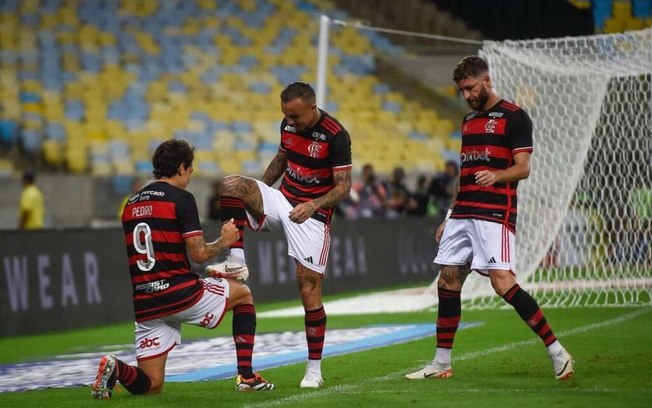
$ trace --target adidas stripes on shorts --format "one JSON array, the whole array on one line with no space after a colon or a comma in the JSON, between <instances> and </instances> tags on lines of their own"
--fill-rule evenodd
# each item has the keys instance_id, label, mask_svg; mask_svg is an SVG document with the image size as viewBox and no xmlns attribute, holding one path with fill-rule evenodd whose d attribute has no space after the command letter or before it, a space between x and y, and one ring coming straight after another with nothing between
<instances>
[{"instance_id":1,"label":"adidas stripes on shorts","mask_svg":"<svg viewBox=\"0 0 652 408\"><path fill-rule=\"evenodd\" d=\"M446 223L437 255L433 262L442 265L464 265L471 261L471 268L486 276L491 269L515 271L516 250L514 233L503 225L499 223L474 219L457 219L451 218Z\"/></svg>"}]
</instances>

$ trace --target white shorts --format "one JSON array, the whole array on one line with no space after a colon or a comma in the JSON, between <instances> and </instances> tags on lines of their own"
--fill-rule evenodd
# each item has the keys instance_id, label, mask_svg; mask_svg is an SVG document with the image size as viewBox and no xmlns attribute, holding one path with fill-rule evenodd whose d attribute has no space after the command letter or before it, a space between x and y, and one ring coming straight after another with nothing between
<instances>
[{"instance_id":1,"label":"white shorts","mask_svg":"<svg viewBox=\"0 0 652 408\"><path fill-rule=\"evenodd\" d=\"M474 219L455 219L451 218L446 223L436 258L433 262L442 265L463 265L471 263L471 270L475 270L482 274L487 275L489 270L508 270L513 273L515 269L515 234L503 225L498 223Z\"/></svg>"},{"instance_id":2,"label":"white shorts","mask_svg":"<svg viewBox=\"0 0 652 408\"><path fill-rule=\"evenodd\" d=\"M218 326L225 314L230 291L227 279L208 278L200 279L204 287L204 291L200 300L189 308L178 313L156 319L136 323L135 337L136 353L137 360L145 360L155 358L167 353L181 342L180 330L182 322L212 329Z\"/></svg>"},{"instance_id":3,"label":"white shorts","mask_svg":"<svg viewBox=\"0 0 652 408\"><path fill-rule=\"evenodd\" d=\"M300 224L293 222L288 218L293 206L283 195L280 191L257 180L258 185L263 199L264 219L257 220L248 213L248 223L253 230L270 227L283 229L288 245L288 254L310 270L323 274L327 263L331 240L329 224L311 218Z\"/></svg>"}]
</instances>

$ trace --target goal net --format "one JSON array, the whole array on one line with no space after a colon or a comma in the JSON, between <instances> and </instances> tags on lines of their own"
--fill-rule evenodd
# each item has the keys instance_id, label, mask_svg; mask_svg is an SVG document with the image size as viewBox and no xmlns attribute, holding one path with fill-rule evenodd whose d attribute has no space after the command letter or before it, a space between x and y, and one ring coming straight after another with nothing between
<instances>
[{"instance_id":1,"label":"goal net","mask_svg":"<svg viewBox=\"0 0 652 408\"><path fill-rule=\"evenodd\" d=\"M534 152L532 156L530 178L519 185L519 211L517 233L517 279L543 306L554 307L583 306L625 306L650 304L652 289L652 86L652 29L617 34L520 41L484 42L480 54L488 60L494 85L500 95L517 103L528 111L533 121ZM465 285L463 297L469 305L479 307L496 307L504 302L494 294L487 279L471 274Z\"/></svg>"}]
</instances>

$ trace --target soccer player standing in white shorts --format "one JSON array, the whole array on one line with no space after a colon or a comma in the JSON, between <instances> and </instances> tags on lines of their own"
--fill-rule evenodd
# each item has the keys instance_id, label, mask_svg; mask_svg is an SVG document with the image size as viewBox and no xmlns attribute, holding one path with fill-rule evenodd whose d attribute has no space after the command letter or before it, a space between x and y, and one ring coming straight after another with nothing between
<instances>
[{"instance_id":1,"label":"soccer player standing in white shorts","mask_svg":"<svg viewBox=\"0 0 652 408\"><path fill-rule=\"evenodd\" d=\"M409 380L452 377L451 354L454 339L461 317L461 290L468 273L473 270L488 277L496 293L513 306L517 313L542 340L552 361L556 379L562 380L571 376L575 365L571 356L558 341L534 298L520 287L515 279L515 236L517 209L517 197L516 192L518 181L528 177L530 170L530 156L533 150L531 121L527 113L518 106L499 97L493 88L486 61L476 56L467 56L456 65L453 77L459 90L472 110L465 115L462 125L462 143L457 188L446 219L437 230L436 240L441 244L434 262L441 266L438 282L438 308L436 338L437 344L434 359L422 369L406 375Z\"/></svg>"},{"instance_id":2,"label":"soccer player standing in white shorts","mask_svg":"<svg viewBox=\"0 0 652 408\"><path fill-rule=\"evenodd\" d=\"M136 326L136 349L137 367L132 366L109 354L101 358L91 395L95 398L111 398L117 380L132 394L146 394L162 392L168 353L181 341L180 332L182 322L212 329L217 327L228 310L233 310L233 335L236 351L238 375L235 388L240 391L261 391L274 389L273 385L252 370L252 360L256 323L256 314L252 296L247 286L237 281L210 277L202 280L191 269L188 254L195 262L202 263L214 258L220 251L239 239L238 230L232 219L222 225L220 238L210 243L205 242L194 197L187 189L193 169L194 149L182 140L168 140L157 147L152 160L156 181L149 184L129 198L122 213L122 220L132 284Z\"/></svg>"},{"instance_id":3,"label":"soccer player standing in white shorts","mask_svg":"<svg viewBox=\"0 0 652 408\"><path fill-rule=\"evenodd\" d=\"M288 254L295 259L297 280L305 315L304 321L308 348L308 362L305 375L299 386L303 388L320 388L323 384L321 362L327 319L321 296L322 281L327 262L330 245L330 222L334 206L349 195L351 184L351 144L349 134L335 118L316 106L314 89L306 83L296 82L287 86L281 93L281 108L284 115L280 128L281 138L279 149L263 175L261 181L238 175L229 176L224 179L221 206L223 220L234 219L242 234L247 223L254 230L263 227L282 228L288 243ZM224 262L207 267L207 272L218 277L232 274L247 273L243 238L231 246L230 254ZM279 189L270 187L283 177Z\"/></svg>"}]
</instances>

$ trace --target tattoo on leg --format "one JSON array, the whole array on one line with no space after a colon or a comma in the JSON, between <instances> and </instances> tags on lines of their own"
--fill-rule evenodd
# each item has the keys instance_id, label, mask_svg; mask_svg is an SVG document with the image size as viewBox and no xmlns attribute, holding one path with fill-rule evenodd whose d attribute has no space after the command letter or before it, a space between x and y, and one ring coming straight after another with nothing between
<instances>
[{"instance_id":1,"label":"tattoo on leg","mask_svg":"<svg viewBox=\"0 0 652 408\"><path fill-rule=\"evenodd\" d=\"M463 284L469 272L468 268L461 266L457 266L443 265L441 268L441 278L449 285L459 284L459 285Z\"/></svg>"},{"instance_id":2,"label":"tattoo on leg","mask_svg":"<svg viewBox=\"0 0 652 408\"><path fill-rule=\"evenodd\" d=\"M262 195L255 180L244 176L232 176L225 179L221 195L239 198L244 201L246 208L255 215L263 215L263 208Z\"/></svg>"},{"instance_id":3,"label":"tattoo on leg","mask_svg":"<svg viewBox=\"0 0 652 408\"><path fill-rule=\"evenodd\" d=\"M451 281L455 275L453 270L452 269L452 268L447 267L443 267L442 270L442 274L445 280L447 281Z\"/></svg>"},{"instance_id":4,"label":"tattoo on leg","mask_svg":"<svg viewBox=\"0 0 652 408\"><path fill-rule=\"evenodd\" d=\"M297 277L297 281L299 288L305 290L309 290L311 291L315 289L319 283L318 278L315 277L310 275L298 275Z\"/></svg>"}]
</instances>

